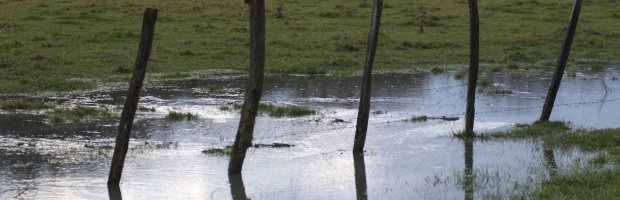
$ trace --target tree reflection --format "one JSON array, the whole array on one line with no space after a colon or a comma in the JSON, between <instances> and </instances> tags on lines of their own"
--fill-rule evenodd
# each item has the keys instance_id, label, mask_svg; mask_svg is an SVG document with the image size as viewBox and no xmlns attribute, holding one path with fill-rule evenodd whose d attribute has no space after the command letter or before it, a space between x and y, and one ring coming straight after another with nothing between
<instances>
[{"instance_id":1,"label":"tree reflection","mask_svg":"<svg viewBox=\"0 0 620 200\"><path fill-rule=\"evenodd\" d=\"M228 174L228 177L231 189L231 196L233 200L248 200L247 195L246 197L245 189L241 174Z\"/></svg>"},{"instance_id":2,"label":"tree reflection","mask_svg":"<svg viewBox=\"0 0 620 200\"><path fill-rule=\"evenodd\" d=\"M109 199L112 200L122 200L122 194L120 189L119 186L115 185L108 185L108 189Z\"/></svg>"},{"instance_id":3,"label":"tree reflection","mask_svg":"<svg viewBox=\"0 0 620 200\"><path fill-rule=\"evenodd\" d=\"M355 177L356 191L357 199L360 200L364 200L368 199L367 196L367 189L366 174L364 157L363 153L353 153L354 163Z\"/></svg>"}]
</instances>

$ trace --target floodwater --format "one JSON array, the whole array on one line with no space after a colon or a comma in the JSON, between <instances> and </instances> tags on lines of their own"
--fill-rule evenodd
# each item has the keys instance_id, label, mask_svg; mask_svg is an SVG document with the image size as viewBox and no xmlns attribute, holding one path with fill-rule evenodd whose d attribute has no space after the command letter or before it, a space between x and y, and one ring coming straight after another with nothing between
<instances>
[{"instance_id":1,"label":"floodwater","mask_svg":"<svg viewBox=\"0 0 620 200\"><path fill-rule=\"evenodd\" d=\"M239 118L237 111L222 111L219 107L241 101L242 77L219 80L194 80L146 86L139 106L154 108L156 112L139 112L134 124L133 132L119 191L107 189L106 183L118 121L114 118L102 121L63 125L47 125L42 113L2 111L0 118L0 199L104 199L121 197L127 199L431 199L474 199L515 194L515 186L540 183L556 171L549 168L548 153L540 143L526 141L484 141L464 142L451 136L463 128L465 105L466 80L455 80L450 72L436 75L426 73L374 75L371 111L365 156L353 157L352 149L359 94L360 77L313 77L291 76L267 78L263 101L279 105L297 105L310 107L318 111L316 115L294 118L274 118L264 115L258 117L253 142L264 144L283 143L295 145L289 148L251 148L246 158L242 176L227 176L228 157L203 154L204 149L220 148L233 143ZM538 75L482 75L488 92L477 93L475 128L477 132L492 132L510 128L516 123L531 123L538 118L547 88L549 74ZM615 80L620 71L619 66L610 65L606 73L579 74L575 77L564 77L551 119L569 121L575 128L597 128L620 127L615 117L620 109L620 81ZM54 97L47 99L65 105L78 105L116 107L123 103L123 90ZM589 156L577 151L555 151L553 167L560 172L580 166L574 156ZM191 112L200 116L197 120L174 122L165 120L166 113L173 110L179 112ZM416 123L407 120L416 115L460 117L457 121L430 120ZM228 89L210 93L207 87Z\"/></svg>"}]
</instances>

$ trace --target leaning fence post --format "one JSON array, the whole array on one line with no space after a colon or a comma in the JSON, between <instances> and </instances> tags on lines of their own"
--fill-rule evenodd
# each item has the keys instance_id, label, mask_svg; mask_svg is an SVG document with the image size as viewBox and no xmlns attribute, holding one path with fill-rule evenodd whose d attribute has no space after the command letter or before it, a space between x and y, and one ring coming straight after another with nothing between
<instances>
[{"instance_id":1,"label":"leaning fence post","mask_svg":"<svg viewBox=\"0 0 620 200\"><path fill-rule=\"evenodd\" d=\"M478 11L477 0L468 0L469 5L470 23L470 56L469 77L467 95L467 101L465 121L465 135L473 135L474 122L475 108L475 101L476 87L478 75L479 55L479 20Z\"/></svg>"},{"instance_id":2,"label":"leaning fence post","mask_svg":"<svg viewBox=\"0 0 620 200\"><path fill-rule=\"evenodd\" d=\"M557 93L558 92L566 64L569 54L576 29L580 12L584 0L575 0L570 21L568 30L563 45L562 51L557 63L556 69L553 76L551 84L548 91L541 115L539 121L549 121L550 116L552 111Z\"/></svg>"},{"instance_id":3,"label":"leaning fence post","mask_svg":"<svg viewBox=\"0 0 620 200\"><path fill-rule=\"evenodd\" d=\"M383 0L374 0L369 34L368 39L368 45L366 55L362 84L360 101L355 135L353 153L362 153L364 147L368 124L370 105L371 81L372 68L374 60L378 38L381 14L383 5Z\"/></svg>"},{"instance_id":4,"label":"leaning fence post","mask_svg":"<svg viewBox=\"0 0 620 200\"><path fill-rule=\"evenodd\" d=\"M147 8L144 13L143 23L140 42L135 67L128 92L121 115L121 119L116 140L112 162L108 179L108 185L118 186L121 178L124 163L128 147L131 129L138 103L139 95L146 71L147 62L149 58L152 45L155 25L158 11L157 9Z\"/></svg>"},{"instance_id":5,"label":"leaning fence post","mask_svg":"<svg viewBox=\"0 0 620 200\"><path fill-rule=\"evenodd\" d=\"M239 125L234 144L232 148L228 170L229 174L236 174L241 173L244 160L247 150L252 144L253 133L258 107L262 93L263 87L265 55L265 11L264 0L245 0L249 4L250 10L250 73L243 106L241 112L241 116Z\"/></svg>"}]
</instances>

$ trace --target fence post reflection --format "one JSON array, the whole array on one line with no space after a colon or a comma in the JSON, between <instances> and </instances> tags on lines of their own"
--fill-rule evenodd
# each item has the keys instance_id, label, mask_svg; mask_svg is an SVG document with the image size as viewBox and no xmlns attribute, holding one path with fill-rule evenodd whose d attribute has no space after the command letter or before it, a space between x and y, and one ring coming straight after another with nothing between
<instances>
[{"instance_id":1,"label":"fence post reflection","mask_svg":"<svg viewBox=\"0 0 620 200\"><path fill-rule=\"evenodd\" d=\"M543 153L545 161L547 167L549 172L549 176L552 177L556 176L557 174L558 167L556 162L555 159L554 153L552 148L550 148L547 144L543 142Z\"/></svg>"},{"instance_id":2,"label":"fence post reflection","mask_svg":"<svg viewBox=\"0 0 620 200\"><path fill-rule=\"evenodd\" d=\"M231 189L231 196L233 200L248 200L247 195L246 197L245 189L242 177L243 176L239 173L240 174L228 174L228 177Z\"/></svg>"},{"instance_id":3,"label":"fence post reflection","mask_svg":"<svg viewBox=\"0 0 620 200\"><path fill-rule=\"evenodd\" d=\"M117 185L108 185L108 189L109 199L112 200L122 200L122 194L119 186Z\"/></svg>"},{"instance_id":4,"label":"fence post reflection","mask_svg":"<svg viewBox=\"0 0 620 200\"><path fill-rule=\"evenodd\" d=\"M367 190L366 174L364 157L363 153L353 153L354 163L355 177L356 191L356 195L358 200L364 200L368 199Z\"/></svg>"},{"instance_id":5,"label":"fence post reflection","mask_svg":"<svg viewBox=\"0 0 620 200\"><path fill-rule=\"evenodd\" d=\"M470 137L468 138L464 138L465 150L465 156L464 154L465 160L464 181L464 199L467 200L473 200L474 198L474 183L473 162L473 139L474 138Z\"/></svg>"}]
</instances>

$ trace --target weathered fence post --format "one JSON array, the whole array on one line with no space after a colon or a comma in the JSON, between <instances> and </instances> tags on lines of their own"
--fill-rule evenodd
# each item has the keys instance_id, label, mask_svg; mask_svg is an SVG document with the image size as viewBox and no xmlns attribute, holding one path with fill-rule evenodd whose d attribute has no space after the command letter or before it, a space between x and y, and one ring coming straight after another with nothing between
<instances>
[{"instance_id":1,"label":"weathered fence post","mask_svg":"<svg viewBox=\"0 0 620 200\"><path fill-rule=\"evenodd\" d=\"M475 102L476 86L478 77L479 53L479 20L478 11L477 0L468 0L469 5L470 25L470 57L469 76L467 94L467 100L465 122L465 135L473 135L474 122L475 108Z\"/></svg>"},{"instance_id":2,"label":"weathered fence post","mask_svg":"<svg viewBox=\"0 0 620 200\"><path fill-rule=\"evenodd\" d=\"M550 116L552 111L557 93L559 89L560 85L562 79L569 54L576 29L580 12L584 0L575 0L570 20L568 29L567 34L564 41L561 54L557 62L556 70L555 70L550 87L549 88L539 121L549 121Z\"/></svg>"},{"instance_id":3,"label":"weathered fence post","mask_svg":"<svg viewBox=\"0 0 620 200\"><path fill-rule=\"evenodd\" d=\"M128 92L121 115L121 119L118 131L112 162L108 179L108 185L114 185L118 186L120 181L129 142L131 129L138 103L139 95L145 75L147 63L149 58L152 45L155 25L158 11L157 9L147 8L144 13L143 23L140 42L135 67Z\"/></svg>"},{"instance_id":4,"label":"weathered fence post","mask_svg":"<svg viewBox=\"0 0 620 200\"><path fill-rule=\"evenodd\" d=\"M265 11L264 0L246 0L250 8L250 72L248 84L246 90L244 103L241 112L241 116L239 125L234 144L232 148L231 156L228 168L228 173L241 173L244 160L247 150L252 144L254 125L258 107L262 93L263 88L265 53Z\"/></svg>"},{"instance_id":5,"label":"weathered fence post","mask_svg":"<svg viewBox=\"0 0 620 200\"><path fill-rule=\"evenodd\" d=\"M372 67L373 65L376 49L379 33L380 21L383 4L383 0L374 0L369 34L368 39L368 45L366 55L362 84L360 101L355 135L353 153L362 153L364 148L369 116L370 104L371 82Z\"/></svg>"},{"instance_id":6,"label":"weathered fence post","mask_svg":"<svg viewBox=\"0 0 620 200\"><path fill-rule=\"evenodd\" d=\"M356 191L357 199L360 200L364 200L368 199L367 189L366 172L365 166L364 155L360 153L355 153L353 154L354 162L355 177Z\"/></svg>"}]
</instances>

